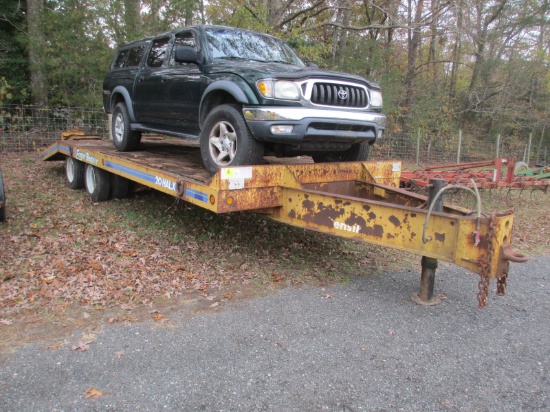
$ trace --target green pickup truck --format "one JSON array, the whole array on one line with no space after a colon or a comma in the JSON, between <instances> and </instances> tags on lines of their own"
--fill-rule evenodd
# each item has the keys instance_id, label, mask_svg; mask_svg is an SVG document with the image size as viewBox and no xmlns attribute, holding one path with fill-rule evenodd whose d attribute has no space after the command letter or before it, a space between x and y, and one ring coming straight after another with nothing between
<instances>
[{"instance_id":1,"label":"green pickup truck","mask_svg":"<svg viewBox=\"0 0 550 412\"><path fill-rule=\"evenodd\" d=\"M117 51L103 85L103 109L112 115L111 129L115 145L120 152L138 149L142 132L157 133L199 141L202 160L208 171L214 175L219 167L260 164L264 155L283 157L309 154L315 162L367 160L370 146L383 136L387 118L382 112L382 94L379 86L358 76L319 69L314 63L304 63L288 44L270 35L230 27L197 25L183 28L126 44Z\"/></svg>"}]
</instances>

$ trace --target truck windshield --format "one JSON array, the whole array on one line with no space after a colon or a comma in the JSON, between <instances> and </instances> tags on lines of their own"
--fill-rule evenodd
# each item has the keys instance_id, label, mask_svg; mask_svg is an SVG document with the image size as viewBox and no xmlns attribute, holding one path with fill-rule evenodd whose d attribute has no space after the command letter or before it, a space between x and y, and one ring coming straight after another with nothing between
<instances>
[{"instance_id":1,"label":"truck windshield","mask_svg":"<svg viewBox=\"0 0 550 412\"><path fill-rule=\"evenodd\" d=\"M292 49L292 48L282 41L273 37L252 32L232 29L218 28L211 28L206 30L206 34L210 45L210 49L214 59L237 59L250 60L264 62L277 62L295 65L303 68L305 65Z\"/></svg>"}]
</instances>

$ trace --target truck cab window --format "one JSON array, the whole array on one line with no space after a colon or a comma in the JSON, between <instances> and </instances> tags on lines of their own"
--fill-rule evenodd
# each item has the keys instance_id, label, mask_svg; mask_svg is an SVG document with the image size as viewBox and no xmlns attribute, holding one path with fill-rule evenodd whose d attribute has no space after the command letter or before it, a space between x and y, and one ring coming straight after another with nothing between
<instances>
[{"instance_id":1,"label":"truck cab window","mask_svg":"<svg viewBox=\"0 0 550 412\"><path fill-rule=\"evenodd\" d=\"M167 49L170 39L169 37L164 37L159 39L154 40L151 50L149 53L147 61L147 65L152 68L158 68L162 66L164 61L166 57L166 53Z\"/></svg>"}]
</instances>

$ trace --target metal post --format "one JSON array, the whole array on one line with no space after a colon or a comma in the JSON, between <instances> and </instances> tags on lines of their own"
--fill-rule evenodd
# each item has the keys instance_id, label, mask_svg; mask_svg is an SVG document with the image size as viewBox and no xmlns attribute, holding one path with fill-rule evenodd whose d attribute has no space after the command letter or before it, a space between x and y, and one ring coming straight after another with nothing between
<instances>
[{"instance_id":1,"label":"metal post","mask_svg":"<svg viewBox=\"0 0 550 412\"><path fill-rule=\"evenodd\" d=\"M461 153L462 135L462 130L459 130L458 143L457 155L457 159L456 163L459 164L460 162Z\"/></svg>"},{"instance_id":2,"label":"metal post","mask_svg":"<svg viewBox=\"0 0 550 412\"><path fill-rule=\"evenodd\" d=\"M497 137L496 148L496 158L499 158L500 139L500 133Z\"/></svg>"},{"instance_id":3,"label":"metal post","mask_svg":"<svg viewBox=\"0 0 550 412\"><path fill-rule=\"evenodd\" d=\"M435 273L438 266L438 259L422 256L421 264L422 268L421 271L420 290L417 294L413 293L412 298L414 302L424 305L438 305L442 300L434 296ZM428 206L432 205L435 197L440 190L442 190L445 185L445 179L429 179L429 185ZM440 195L433 205L432 210L435 211L443 211L443 195Z\"/></svg>"},{"instance_id":4,"label":"metal post","mask_svg":"<svg viewBox=\"0 0 550 412\"><path fill-rule=\"evenodd\" d=\"M532 133L529 133L529 137L527 149L527 158L526 162L529 167L530 154L531 150L532 138Z\"/></svg>"},{"instance_id":5,"label":"metal post","mask_svg":"<svg viewBox=\"0 0 550 412\"><path fill-rule=\"evenodd\" d=\"M421 135L420 132L420 128L418 128L417 132L417 136L416 153L416 164L419 164L419 157L420 143L420 139Z\"/></svg>"}]
</instances>

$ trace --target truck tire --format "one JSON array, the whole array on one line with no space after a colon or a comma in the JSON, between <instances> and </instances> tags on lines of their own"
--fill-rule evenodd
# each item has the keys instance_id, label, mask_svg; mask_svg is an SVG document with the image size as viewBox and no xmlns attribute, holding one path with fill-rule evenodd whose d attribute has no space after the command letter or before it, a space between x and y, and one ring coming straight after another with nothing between
<instances>
[{"instance_id":1,"label":"truck tire","mask_svg":"<svg viewBox=\"0 0 550 412\"><path fill-rule=\"evenodd\" d=\"M98 202L108 200L110 191L110 179L109 172L91 165L87 164L85 171L85 183L86 189L90 197L93 202Z\"/></svg>"},{"instance_id":2,"label":"truck tire","mask_svg":"<svg viewBox=\"0 0 550 412\"><path fill-rule=\"evenodd\" d=\"M0 169L0 222L5 222L6 220L6 203L4 187L2 171Z\"/></svg>"},{"instance_id":3,"label":"truck tire","mask_svg":"<svg viewBox=\"0 0 550 412\"><path fill-rule=\"evenodd\" d=\"M211 174L215 174L220 167L248 165L252 165L261 163L264 152L264 147L263 143L256 140L250 132L241 112L240 107L236 105L224 104L213 109L207 116L200 135L200 150L203 163L206 168Z\"/></svg>"},{"instance_id":4,"label":"truck tire","mask_svg":"<svg viewBox=\"0 0 550 412\"><path fill-rule=\"evenodd\" d=\"M312 153L311 156L315 163L328 162L343 162L364 161L368 160L369 155L370 151L370 145L364 141L363 143L355 144L350 148L344 151L340 152L320 152Z\"/></svg>"},{"instance_id":5,"label":"truck tire","mask_svg":"<svg viewBox=\"0 0 550 412\"><path fill-rule=\"evenodd\" d=\"M67 157L65 163L65 171L67 183L68 187L72 189L80 189L84 187L84 182L85 164L82 162L71 157Z\"/></svg>"},{"instance_id":6,"label":"truck tire","mask_svg":"<svg viewBox=\"0 0 550 412\"><path fill-rule=\"evenodd\" d=\"M125 103L118 103L115 107L113 111L111 127L114 144L118 151L124 152L137 150L141 140L141 132L131 130L130 119L127 108Z\"/></svg>"}]
</instances>

